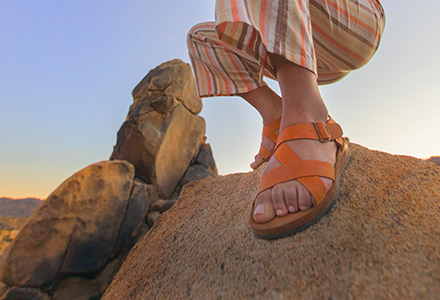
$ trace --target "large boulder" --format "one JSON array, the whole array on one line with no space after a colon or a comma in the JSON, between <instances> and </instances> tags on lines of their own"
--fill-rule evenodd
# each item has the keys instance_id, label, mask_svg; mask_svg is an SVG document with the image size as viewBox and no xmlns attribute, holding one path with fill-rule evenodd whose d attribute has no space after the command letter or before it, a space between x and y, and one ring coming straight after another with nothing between
<instances>
[{"instance_id":1,"label":"large boulder","mask_svg":"<svg viewBox=\"0 0 440 300\"><path fill-rule=\"evenodd\" d=\"M147 233L133 249L102 299L343 299L437 299L440 291L440 168L430 163L409 157L395 156L370 150L351 143L352 155L341 180L341 197L330 212L309 228L290 237L269 241L255 238L249 224L252 201L256 195L262 168L255 172L223 176L217 179L210 178L188 184L183 190L179 201L158 220L152 230Z\"/></svg>"},{"instance_id":2,"label":"large boulder","mask_svg":"<svg viewBox=\"0 0 440 300\"><path fill-rule=\"evenodd\" d=\"M118 133L117 143L110 158L130 161L135 167L137 176L145 181L154 185L161 198L170 199L190 166L196 159L203 147L205 140L205 122L203 118L197 115L202 107L202 103L196 92L194 79L189 65L179 60L172 60L161 65L149 72L145 77L135 88L132 93L134 101L130 108L127 118Z\"/></svg>"},{"instance_id":3,"label":"large boulder","mask_svg":"<svg viewBox=\"0 0 440 300\"><path fill-rule=\"evenodd\" d=\"M87 299L99 299L106 289L132 247L166 211L175 204L183 185L207 177L217 177L217 170L209 144L205 143L205 120L197 115L202 109L202 101L197 95L194 79L189 65L179 60L173 60L151 70L133 91L134 102L131 106L126 120L119 131L117 142L110 160L94 164L78 172L64 182L31 217L28 223L0 257L0 300L31 299L45 299L49 296L51 300Z\"/></svg>"},{"instance_id":4,"label":"large boulder","mask_svg":"<svg viewBox=\"0 0 440 300\"><path fill-rule=\"evenodd\" d=\"M112 279L115 273L138 238L148 230L145 220L150 204L157 199L150 197L152 187L135 178L135 171L132 165L124 161L103 161L89 166L73 175L60 185L34 213L8 249L8 253L0 272L0 280L12 288L7 294L22 293L24 287L33 289L24 292L34 292L39 289L52 293L58 289L66 287L66 281L72 281L71 277L91 279L98 278L93 296L100 296ZM81 292L88 293L90 289L84 288ZM11 295L4 299L15 299ZM53 299L75 299L63 297Z\"/></svg>"}]
</instances>

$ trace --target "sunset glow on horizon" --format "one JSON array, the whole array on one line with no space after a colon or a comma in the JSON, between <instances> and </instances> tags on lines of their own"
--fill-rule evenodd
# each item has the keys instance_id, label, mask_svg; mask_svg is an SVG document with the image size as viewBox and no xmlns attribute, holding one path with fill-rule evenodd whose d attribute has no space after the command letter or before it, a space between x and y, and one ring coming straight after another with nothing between
<instances>
[{"instance_id":1,"label":"sunset glow on horizon","mask_svg":"<svg viewBox=\"0 0 440 300\"><path fill-rule=\"evenodd\" d=\"M186 32L196 23L213 20L215 0L176 1L144 0L123 1L47 0L39 1L18 0L0 2L0 77L0 197L23 198L31 197L44 199L72 174L93 163L108 159L116 142L116 135L125 118L132 100L131 91L150 70L164 62L176 58L189 62L186 46ZM382 0L386 15L385 32L377 54L364 68L353 72L340 82L320 88L332 117L342 125L346 136L353 142L369 148L395 154L426 158L440 155L440 140L435 136L440 110L440 85L436 82L440 77L440 60L437 53L440 46L436 31L440 26L440 2L420 0L415 11L413 1ZM211 144L220 175L251 171L249 164L258 150L261 136L261 121L257 112L238 96L203 99L204 108L201 114L207 122L207 142ZM276 82L268 80L269 85L279 92Z\"/></svg>"}]
</instances>

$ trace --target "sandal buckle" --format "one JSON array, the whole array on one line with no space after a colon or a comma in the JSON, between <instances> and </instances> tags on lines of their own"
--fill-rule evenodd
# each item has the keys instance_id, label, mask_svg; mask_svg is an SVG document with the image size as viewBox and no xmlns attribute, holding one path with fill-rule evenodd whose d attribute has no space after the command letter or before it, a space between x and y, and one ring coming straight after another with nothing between
<instances>
[{"instance_id":1,"label":"sandal buckle","mask_svg":"<svg viewBox=\"0 0 440 300\"><path fill-rule=\"evenodd\" d=\"M313 122L313 124L318 135L320 143L321 142L327 142L331 141L331 134L328 128L324 122L320 121L321 122Z\"/></svg>"}]
</instances>

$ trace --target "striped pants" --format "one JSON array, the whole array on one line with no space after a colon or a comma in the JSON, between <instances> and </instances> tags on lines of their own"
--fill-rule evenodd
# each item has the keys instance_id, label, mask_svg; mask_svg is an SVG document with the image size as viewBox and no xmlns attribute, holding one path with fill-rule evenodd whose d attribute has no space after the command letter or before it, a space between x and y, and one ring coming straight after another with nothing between
<instances>
[{"instance_id":1,"label":"striped pants","mask_svg":"<svg viewBox=\"0 0 440 300\"><path fill-rule=\"evenodd\" d=\"M208 22L195 25L188 34L188 49L200 97L234 95L249 92L267 84L262 77L276 79L275 71L268 56L268 52L279 55L296 64L308 69L316 74L319 85L336 82L346 76L349 72L365 65L372 57L378 48L385 24L384 12L378 0L216 0L216 22Z\"/></svg>"}]
</instances>

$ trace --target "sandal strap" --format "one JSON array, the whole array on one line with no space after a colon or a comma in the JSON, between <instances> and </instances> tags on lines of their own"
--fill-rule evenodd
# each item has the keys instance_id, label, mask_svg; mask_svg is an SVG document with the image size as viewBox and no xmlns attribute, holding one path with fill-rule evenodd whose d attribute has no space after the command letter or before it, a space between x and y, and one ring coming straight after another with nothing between
<instances>
[{"instance_id":1,"label":"sandal strap","mask_svg":"<svg viewBox=\"0 0 440 300\"><path fill-rule=\"evenodd\" d=\"M281 121L281 118L280 118L276 120L267 125L263 125L262 140L266 137L276 144L277 143L278 135L275 130L279 130ZM264 161L266 161L270 158L273 153L274 152L270 151L265 147L261 143L260 148L258 154L262 157Z\"/></svg>"},{"instance_id":2,"label":"sandal strap","mask_svg":"<svg viewBox=\"0 0 440 300\"><path fill-rule=\"evenodd\" d=\"M326 162L311 160L302 160L290 147L285 144L286 141L298 139L310 139L325 142L336 141L339 145L343 134L341 127L333 119L329 118L328 122L317 122L306 124L297 124L287 127L280 133L274 153L275 157L282 165L264 174L261 179L260 186L258 194L280 183L294 180L298 180L311 194L315 199L318 205L324 199L327 193L325 186L320 177L325 177L335 181L335 171L334 166Z\"/></svg>"},{"instance_id":3,"label":"sandal strap","mask_svg":"<svg viewBox=\"0 0 440 300\"><path fill-rule=\"evenodd\" d=\"M275 130L279 130L281 121L281 118L280 118L276 120L267 125L263 125L263 127L262 138L267 137L272 141L275 143L277 142L278 135Z\"/></svg>"},{"instance_id":4,"label":"sandal strap","mask_svg":"<svg viewBox=\"0 0 440 300\"><path fill-rule=\"evenodd\" d=\"M307 139L318 140L322 142L329 142L338 139L342 138L343 133L342 129L339 124L327 122L327 124L323 122L313 122L315 123L303 124L297 124L290 126L286 128L280 133L275 150L283 143L290 140L301 139Z\"/></svg>"},{"instance_id":5,"label":"sandal strap","mask_svg":"<svg viewBox=\"0 0 440 300\"><path fill-rule=\"evenodd\" d=\"M327 193L326 188L324 184L320 178L316 176L311 177L301 177L297 179L312 195L317 201L317 205L324 199ZM283 165L287 165L296 161L303 161L293 150L284 143L278 149L274 155L277 160Z\"/></svg>"},{"instance_id":6,"label":"sandal strap","mask_svg":"<svg viewBox=\"0 0 440 300\"><path fill-rule=\"evenodd\" d=\"M263 145L264 144L260 144L260 148L258 154L259 155L263 158L264 161L266 161L271 157L273 153L266 149Z\"/></svg>"},{"instance_id":7,"label":"sandal strap","mask_svg":"<svg viewBox=\"0 0 440 300\"><path fill-rule=\"evenodd\" d=\"M260 183L260 192L270 188L280 183L298 179L298 178L315 176L320 177L325 177L333 180L334 182L335 177L335 173L333 165L325 162L320 161L308 160L301 160L285 165L283 165L268 172L262 176Z\"/></svg>"}]
</instances>

